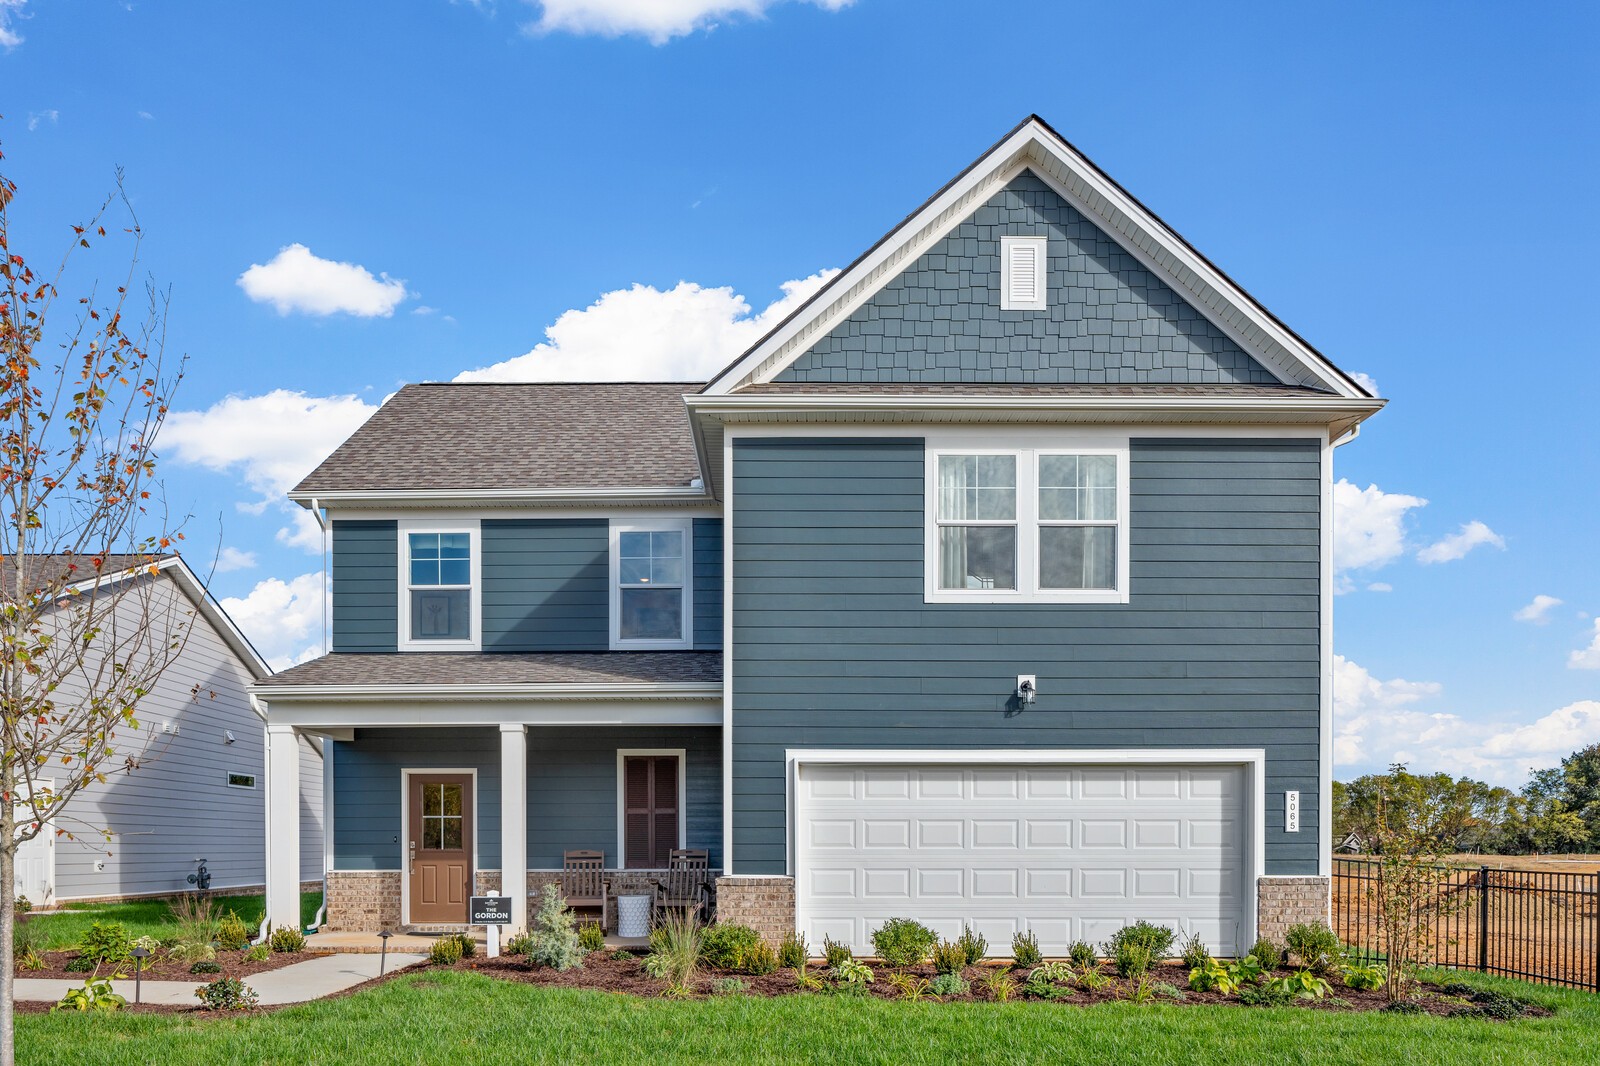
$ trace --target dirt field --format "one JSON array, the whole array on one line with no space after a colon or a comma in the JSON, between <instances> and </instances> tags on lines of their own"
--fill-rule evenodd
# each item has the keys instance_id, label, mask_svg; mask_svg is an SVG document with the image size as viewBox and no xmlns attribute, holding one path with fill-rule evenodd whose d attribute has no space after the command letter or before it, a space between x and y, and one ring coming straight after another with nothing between
<instances>
[{"instance_id":1,"label":"dirt field","mask_svg":"<svg viewBox=\"0 0 1600 1066\"><path fill-rule=\"evenodd\" d=\"M1460 856L1460 867L1449 874L1429 906L1436 935L1432 961L1439 964L1577 987L1597 988L1596 956L1600 949L1600 856L1548 858ZM1342 856L1334 863L1333 927L1345 942L1381 955L1383 946L1377 919L1375 866ZM1486 879L1482 867L1491 869Z\"/></svg>"}]
</instances>

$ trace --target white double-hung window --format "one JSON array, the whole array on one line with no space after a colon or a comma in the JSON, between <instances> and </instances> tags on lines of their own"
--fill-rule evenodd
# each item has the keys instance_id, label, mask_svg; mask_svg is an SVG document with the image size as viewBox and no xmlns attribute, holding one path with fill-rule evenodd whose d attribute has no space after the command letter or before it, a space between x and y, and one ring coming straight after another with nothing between
<instances>
[{"instance_id":1,"label":"white double-hung window","mask_svg":"<svg viewBox=\"0 0 1600 1066\"><path fill-rule=\"evenodd\" d=\"M692 519L666 519L643 522L611 522L611 648L651 650L687 648L692 644Z\"/></svg>"},{"instance_id":2,"label":"white double-hung window","mask_svg":"<svg viewBox=\"0 0 1600 1066\"><path fill-rule=\"evenodd\" d=\"M1035 445L1014 447L964 446L958 441L931 442L928 453L927 578L927 602L1003 602L1120 603L1128 600L1128 462L1126 438L1050 439L1041 435Z\"/></svg>"},{"instance_id":3,"label":"white double-hung window","mask_svg":"<svg viewBox=\"0 0 1600 1066\"><path fill-rule=\"evenodd\" d=\"M403 595L399 640L401 650L476 650L480 645L481 593L478 522L465 523L401 522L400 527L400 564Z\"/></svg>"}]
</instances>

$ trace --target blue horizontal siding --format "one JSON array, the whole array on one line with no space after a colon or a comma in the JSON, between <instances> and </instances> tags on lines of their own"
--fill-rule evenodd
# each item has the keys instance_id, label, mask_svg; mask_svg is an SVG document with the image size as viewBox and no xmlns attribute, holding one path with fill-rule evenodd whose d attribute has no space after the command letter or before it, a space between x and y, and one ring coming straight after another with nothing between
<instances>
[{"instance_id":1,"label":"blue horizontal siding","mask_svg":"<svg viewBox=\"0 0 1600 1066\"><path fill-rule=\"evenodd\" d=\"M517 652L606 650L609 640L609 531L606 519L500 519L482 521L483 650Z\"/></svg>"},{"instance_id":2,"label":"blue horizontal siding","mask_svg":"<svg viewBox=\"0 0 1600 1066\"><path fill-rule=\"evenodd\" d=\"M336 520L332 521L332 650L336 652L393 652L397 650L398 621L398 561L397 522Z\"/></svg>"},{"instance_id":3,"label":"blue horizontal siding","mask_svg":"<svg viewBox=\"0 0 1600 1066\"><path fill-rule=\"evenodd\" d=\"M723 643L723 522L721 518L695 518L693 522L693 624L694 644L697 650L719 650Z\"/></svg>"},{"instance_id":4,"label":"blue horizontal siding","mask_svg":"<svg viewBox=\"0 0 1600 1066\"><path fill-rule=\"evenodd\" d=\"M1131 596L1128 605L990 605L923 603L923 442L919 439L737 439L733 458L733 784L735 868L741 875L784 872L784 752L786 748L1265 747L1268 796L1293 788L1302 792L1302 832L1282 833L1282 802L1267 803L1267 861L1270 874L1317 872L1320 711L1320 447L1313 441L1257 439L1133 440L1130 473ZM1039 675L1039 701L1020 713L1007 706L1018 672Z\"/></svg>"}]
</instances>

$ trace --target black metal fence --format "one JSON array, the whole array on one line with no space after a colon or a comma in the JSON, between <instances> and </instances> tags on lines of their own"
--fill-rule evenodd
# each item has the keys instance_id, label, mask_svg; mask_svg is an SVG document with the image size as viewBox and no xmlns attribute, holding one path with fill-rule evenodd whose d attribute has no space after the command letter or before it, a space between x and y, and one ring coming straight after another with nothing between
<instances>
[{"instance_id":1,"label":"black metal fence","mask_svg":"<svg viewBox=\"0 0 1600 1066\"><path fill-rule=\"evenodd\" d=\"M1437 866L1439 878L1426 903L1434 935L1428 964L1513 977L1536 982L1600 991L1600 874L1476 867ZM1334 932L1364 961L1382 960L1385 953L1378 903L1378 862L1364 859L1334 859L1332 912Z\"/></svg>"}]
</instances>

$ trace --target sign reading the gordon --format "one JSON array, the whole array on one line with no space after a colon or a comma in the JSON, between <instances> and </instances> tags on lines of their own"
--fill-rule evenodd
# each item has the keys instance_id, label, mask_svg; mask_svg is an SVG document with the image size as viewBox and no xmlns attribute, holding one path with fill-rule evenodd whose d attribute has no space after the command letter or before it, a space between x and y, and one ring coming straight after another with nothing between
<instances>
[{"instance_id":1,"label":"sign reading the gordon","mask_svg":"<svg viewBox=\"0 0 1600 1066\"><path fill-rule=\"evenodd\" d=\"M472 896L469 900L469 925L508 925L511 921L511 898L507 896L490 895L492 896Z\"/></svg>"}]
</instances>

